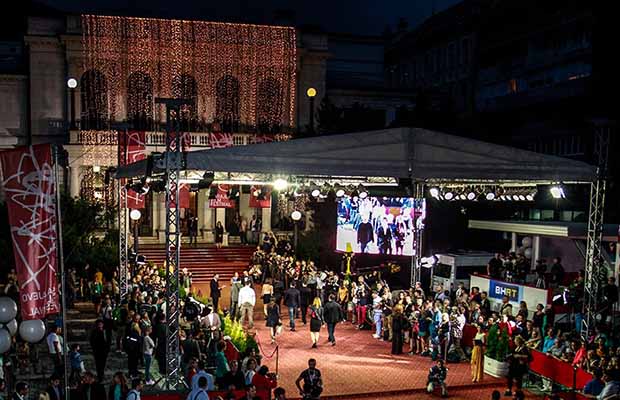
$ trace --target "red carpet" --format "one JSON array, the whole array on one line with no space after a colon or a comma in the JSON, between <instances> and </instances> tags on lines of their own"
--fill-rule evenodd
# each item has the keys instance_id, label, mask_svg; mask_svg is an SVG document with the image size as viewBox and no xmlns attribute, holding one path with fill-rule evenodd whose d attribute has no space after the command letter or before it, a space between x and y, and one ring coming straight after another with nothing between
<instances>
[{"instance_id":1,"label":"red carpet","mask_svg":"<svg viewBox=\"0 0 620 400\"><path fill-rule=\"evenodd\" d=\"M333 347L327 343L327 330L322 329L319 349L312 349L309 328L296 321L297 332L288 331L288 318L286 310L282 319L286 328L277 340L279 347L279 360L278 364L279 384L286 389L288 399L298 396L294 383L300 372L305 369L309 358L315 358L324 380L324 390L322 398L336 398L343 399L366 398L406 399L408 395L415 393L416 398L426 398L427 394L422 394L425 388L428 370L434 364L430 358L417 356L394 356L390 354L392 343L373 340L371 331L358 331L348 323L337 325L336 336L337 345ZM469 362L459 364L448 364L449 371L447 381L451 398L489 398L493 389L505 390L505 380L486 376L483 382L475 385L471 383ZM258 338L261 343L263 355L271 355L276 347L270 344L269 332L261 316L256 325ZM269 359L263 357L263 363L273 372L276 368L276 355ZM408 346L403 350L408 351Z\"/></svg>"}]
</instances>

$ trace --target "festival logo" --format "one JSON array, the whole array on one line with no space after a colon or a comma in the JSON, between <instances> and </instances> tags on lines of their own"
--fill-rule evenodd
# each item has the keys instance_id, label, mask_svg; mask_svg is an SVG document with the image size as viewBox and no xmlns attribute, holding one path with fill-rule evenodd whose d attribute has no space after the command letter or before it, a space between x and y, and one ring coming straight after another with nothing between
<instances>
[{"instance_id":1,"label":"festival logo","mask_svg":"<svg viewBox=\"0 0 620 400\"><path fill-rule=\"evenodd\" d=\"M507 283L494 280L490 280L489 294L491 298L501 299L505 296L508 296L510 302L520 302L520 287L516 285L512 285Z\"/></svg>"},{"instance_id":2,"label":"festival logo","mask_svg":"<svg viewBox=\"0 0 620 400\"><path fill-rule=\"evenodd\" d=\"M56 277L57 263L56 206L55 202L56 190L55 179L51 157L51 145L37 145L4 152L0 154L0 161L2 176L2 185L6 198L21 301L21 312L23 320L42 319L51 314L60 313L58 286Z\"/></svg>"},{"instance_id":3,"label":"festival logo","mask_svg":"<svg viewBox=\"0 0 620 400\"><path fill-rule=\"evenodd\" d=\"M229 198L230 185L221 184L217 186L217 191L214 198L209 199L209 208L235 208L235 201Z\"/></svg>"}]
</instances>

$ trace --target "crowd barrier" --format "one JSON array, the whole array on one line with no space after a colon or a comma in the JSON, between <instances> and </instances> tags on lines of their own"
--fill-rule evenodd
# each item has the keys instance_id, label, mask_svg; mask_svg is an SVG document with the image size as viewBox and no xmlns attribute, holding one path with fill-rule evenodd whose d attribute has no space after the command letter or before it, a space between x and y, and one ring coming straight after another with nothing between
<instances>
[{"instance_id":1,"label":"crowd barrier","mask_svg":"<svg viewBox=\"0 0 620 400\"><path fill-rule=\"evenodd\" d=\"M529 365L529 370L534 373L543 377L551 380L555 383L580 392L588 382L593 379L593 375L586 372L580 368L575 368L569 363L558 359L536 350L531 350L532 360Z\"/></svg>"},{"instance_id":2,"label":"crowd barrier","mask_svg":"<svg viewBox=\"0 0 620 400\"><path fill-rule=\"evenodd\" d=\"M161 393L153 393L155 394L144 393L140 396L142 400L185 400L187 397L187 393L183 392L165 392ZM229 391L209 391L208 394L210 399L214 399L220 396L225 399ZM257 391L256 396L262 400L270 400L271 396L270 391L261 390L263 391ZM235 399L239 399L245 396L245 390L236 390L232 391Z\"/></svg>"}]
</instances>

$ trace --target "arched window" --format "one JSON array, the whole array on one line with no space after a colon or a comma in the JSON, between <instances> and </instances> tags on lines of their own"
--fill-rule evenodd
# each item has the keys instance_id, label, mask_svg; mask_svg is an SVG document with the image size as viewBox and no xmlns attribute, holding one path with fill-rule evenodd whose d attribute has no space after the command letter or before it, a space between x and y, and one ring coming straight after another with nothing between
<instances>
[{"instance_id":1,"label":"arched window","mask_svg":"<svg viewBox=\"0 0 620 400\"><path fill-rule=\"evenodd\" d=\"M108 125L108 89L106 79L102 72L95 70L88 70L81 76L81 129L105 129Z\"/></svg>"},{"instance_id":2,"label":"arched window","mask_svg":"<svg viewBox=\"0 0 620 400\"><path fill-rule=\"evenodd\" d=\"M188 106L183 106L181 110L181 129L187 131L192 131L197 124L197 84L195 79L191 75L187 75L183 75L177 76L173 79L172 90L173 97L183 99L192 100L193 104Z\"/></svg>"},{"instance_id":3,"label":"arched window","mask_svg":"<svg viewBox=\"0 0 620 400\"><path fill-rule=\"evenodd\" d=\"M139 130L146 130L150 129L153 118L153 82L149 75L142 72L135 72L129 75L127 85L127 118L129 122L133 124L133 128Z\"/></svg>"},{"instance_id":4,"label":"arched window","mask_svg":"<svg viewBox=\"0 0 620 400\"><path fill-rule=\"evenodd\" d=\"M216 121L220 123L223 132L239 132L240 110L240 87L238 79L231 75L225 75L217 81L216 88Z\"/></svg>"},{"instance_id":5,"label":"arched window","mask_svg":"<svg viewBox=\"0 0 620 400\"><path fill-rule=\"evenodd\" d=\"M256 111L257 128L259 133L279 133L281 127L282 105L282 89L280 83L276 80L272 78L267 78L260 82L258 88Z\"/></svg>"}]
</instances>

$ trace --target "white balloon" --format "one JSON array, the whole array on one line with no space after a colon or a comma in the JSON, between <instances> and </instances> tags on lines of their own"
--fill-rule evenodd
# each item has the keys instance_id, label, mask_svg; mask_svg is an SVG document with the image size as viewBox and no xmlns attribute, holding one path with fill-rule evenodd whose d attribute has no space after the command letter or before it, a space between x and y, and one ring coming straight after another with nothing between
<instances>
[{"instance_id":1,"label":"white balloon","mask_svg":"<svg viewBox=\"0 0 620 400\"><path fill-rule=\"evenodd\" d=\"M11 342L11 337L8 331L4 329L0 329L0 354L3 354L9 350L10 350L12 341Z\"/></svg>"},{"instance_id":2,"label":"white balloon","mask_svg":"<svg viewBox=\"0 0 620 400\"><path fill-rule=\"evenodd\" d=\"M17 313L17 306L14 300L8 297L0 297L0 323L6 323L12 320L16 317Z\"/></svg>"},{"instance_id":3,"label":"white balloon","mask_svg":"<svg viewBox=\"0 0 620 400\"><path fill-rule=\"evenodd\" d=\"M8 323L6 324L6 328L9 332L11 336L13 336L17 333L18 329L18 324L16 320L14 319Z\"/></svg>"},{"instance_id":4,"label":"white balloon","mask_svg":"<svg viewBox=\"0 0 620 400\"><path fill-rule=\"evenodd\" d=\"M19 327L19 333L21 338L30 343L36 343L42 340L46 333L45 324L40 320L28 320L22 322Z\"/></svg>"},{"instance_id":5,"label":"white balloon","mask_svg":"<svg viewBox=\"0 0 620 400\"><path fill-rule=\"evenodd\" d=\"M526 248L524 252L524 256L528 259L531 259L532 253L532 249L530 248Z\"/></svg>"},{"instance_id":6,"label":"white balloon","mask_svg":"<svg viewBox=\"0 0 620 400\"><path fill-rule=\"evenodd\" d=\"M523 247L527 248L531 247L532 243L532 239L529 237L525 237L524 239L523 237L522 243Z\"/></svg>"}]
</instances>

